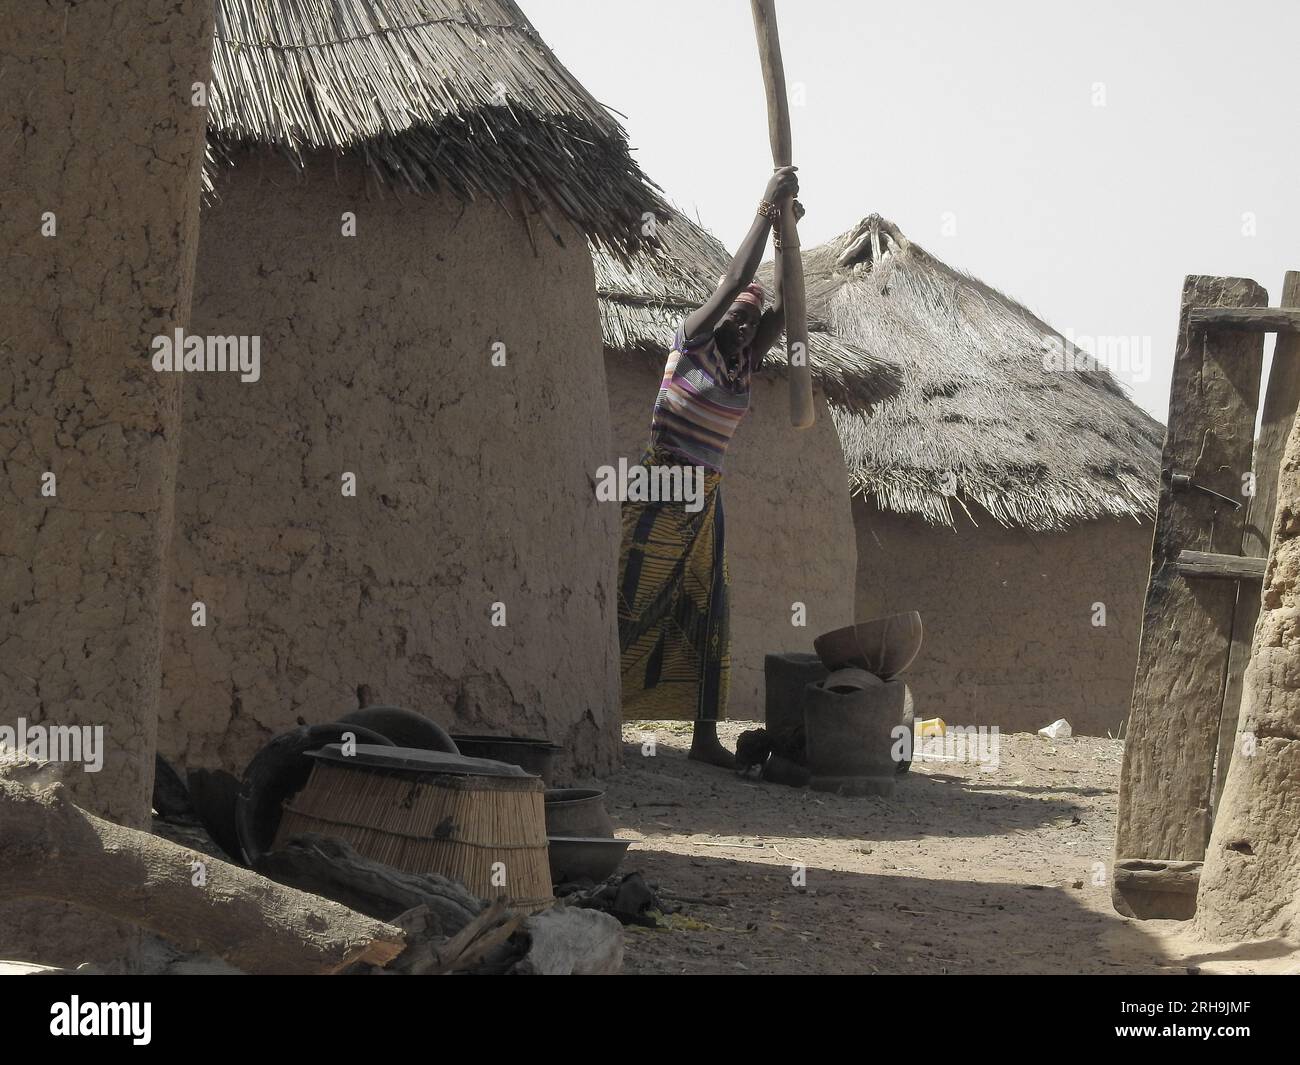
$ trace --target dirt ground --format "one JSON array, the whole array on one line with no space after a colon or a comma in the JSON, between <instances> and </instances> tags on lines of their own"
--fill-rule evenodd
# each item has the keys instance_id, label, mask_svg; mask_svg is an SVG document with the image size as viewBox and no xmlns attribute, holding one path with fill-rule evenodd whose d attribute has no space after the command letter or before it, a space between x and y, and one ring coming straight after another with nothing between
<instances>
[{"instance_id":1,"label":"dirt ground","mask_svg":"<svg viewBox=\"0 0 1300 1065\"><path fill-rule=\"evenodd\" d=\"M916 761L888 799L842 797L748 779L687 760L689 723L647 722L623 727L623 767L603 781L577 781L603 787L618 836L634 840L621 872L641 871L678 910L661 929L627 926L624 971L629 974L1202 974L1300 973L1300 955L1292 946L1270 942L1210 947L1191 941L1182 922L1130 921L1113 912L1108 885L1123 743L1089 736L1048 742L1032 734L1001 735L996 766L964 761ZM158 941L147 971L189 974L234 971L215 959L181 954ZM201 828L155 822L155 832L201 851L219 853ZM718 730L728 747L753 722L726 722ZM654 756L643 754L648 736L654 737Z\"/></svg>"},{"instance_id":2,"label":"dirt ground","mask_svg":"<svg viewBox=\"0 0 1300 1065\"><path fill-rule=\"evenodd\" d=\"M1236 952L1197 954L1176 942L1183 926L1174 922L1136 922L1118 916L1110 906L1109 866L1112 859L1122 741L1091 737L1046 741L1033 734L1001 735L996 766L937 760L915 763L889 798L850 798L765 783L686 760L690 724L644 722L624 727L624 767L604 783L619 837L635 839L622 870L639 870L664 893L689 898L669 929L629 928L625 962L627 973L905 973L1180 974L1217 971L1215 961L1233 955L1230 971L1278 971L1277 959L1255 964ZM718 729L728 746L753 722L727 722ZM642 754L647 735L655 735L654 756Z\"/></svg>"}]
</instances>

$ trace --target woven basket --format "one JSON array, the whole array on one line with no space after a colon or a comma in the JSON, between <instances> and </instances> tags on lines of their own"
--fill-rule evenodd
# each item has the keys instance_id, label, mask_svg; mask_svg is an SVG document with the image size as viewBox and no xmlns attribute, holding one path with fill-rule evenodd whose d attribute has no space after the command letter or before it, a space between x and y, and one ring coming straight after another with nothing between
<instances>
[{"instance_id":1,"label":"woven basket","mask_svg":"<svg viewBox=\"0 0 1300 1065\"><path fill-rule=\"evenodd\" d=\"M317 762L304 789L286 803L274 845L278 850L292 835L318 833L343 839L365 857L408 872L429 873L459 881L469 892L486 899L506 898L513 909L534 912L553 904L545 820L543 781L534 777L498 777L411 772Z\"/></svg>"}]
</instances>

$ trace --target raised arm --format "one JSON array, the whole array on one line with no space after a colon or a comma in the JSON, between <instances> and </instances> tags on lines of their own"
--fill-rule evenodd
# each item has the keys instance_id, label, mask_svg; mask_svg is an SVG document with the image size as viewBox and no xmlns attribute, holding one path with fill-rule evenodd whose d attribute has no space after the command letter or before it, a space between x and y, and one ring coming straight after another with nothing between
<instances>
[{"instance_id":1,"label":"raised arm","mask_svg":"<svg viewBox=\"0 0 1300 1065\"><path fill-rule=\"evenodd\" d=\"M798 186L795 166L779 168L769 181L763 196L763 204L774 206L770 212L757 214L751 228L742 242L726 273L711 297L686 318L684 330L687 339L705 336L714 330L742 290L751 282L763 255L774 216L779 216L776 207L787 196L796 195Z\"/></svg>"},{"instance_id":2,"label":"raised arm","mask_svg":"<svg viewBox=\"0 0 1300 1065\"><path fill-rule=\"evenodd\" d=\"M783 250L779 233L774 236L774 301L771 307L765 311L760 321L751 344L753 362L755 370L760 367L766 355L777 341L784 327L783 284ZM804 212L797 200L795 206L796 219L801 218Z\"/></svg>"}]
</instances>

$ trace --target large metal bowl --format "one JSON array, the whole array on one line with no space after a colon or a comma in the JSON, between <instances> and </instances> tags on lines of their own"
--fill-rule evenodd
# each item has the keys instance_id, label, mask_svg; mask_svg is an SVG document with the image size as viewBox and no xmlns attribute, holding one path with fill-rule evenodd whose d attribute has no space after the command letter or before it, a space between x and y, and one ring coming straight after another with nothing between
<instances>
[{"instance_id":1,"label":"large metal bowl","mask_svg":"<svg viewBox=\"0 0 1300 1065\"><path fill-rule=\"evenodd\" d=\"M908 611L862 622L826 633L814 639L814 648L827 669L833 671L849 668L863 669L883 679L888 679L904 671L916 657L921 647L923 633L921 617L918 611Z\"/></svg>"},{"instance_id":2,"label":"large metal bowl","mask_svg":"<svg viewBox=\"0 0 1300 1065\"><path fill-rule=\"evenodd\" d=\"M632 840L590 837L568 837L550 836L549 841L549 856L552 884L558 884L584 880L599 883L615 873L623 860Z\"/></svg>"}]
</instances>

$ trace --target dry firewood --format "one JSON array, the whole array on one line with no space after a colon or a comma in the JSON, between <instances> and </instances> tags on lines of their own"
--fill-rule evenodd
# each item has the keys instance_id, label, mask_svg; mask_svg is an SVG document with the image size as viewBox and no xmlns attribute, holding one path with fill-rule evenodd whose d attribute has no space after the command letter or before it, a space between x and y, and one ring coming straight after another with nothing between
<instances>
[{"instance_id":1,"label":"dry firewood","mask_svg":"<svg viewBox=\"0 0 1300 1065\"><path fill-rule=\"evenodd\" d=\"M432 936L451 936L460 931L484 909L484 902L453 881L439 876L402 871L361 856L345 841L332 837L307 833L290 838L283 847L259 858L256 871L279 882L329 898L368 916L395 923L397 916L425 905L432 917L425 934Z\"/></svg>"}]
</instances>

